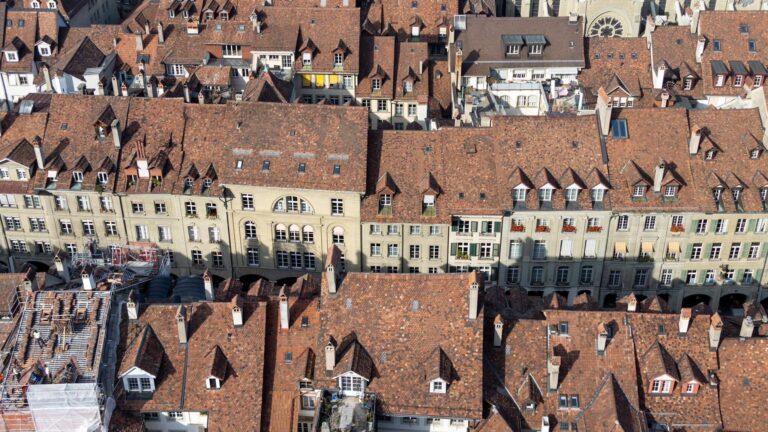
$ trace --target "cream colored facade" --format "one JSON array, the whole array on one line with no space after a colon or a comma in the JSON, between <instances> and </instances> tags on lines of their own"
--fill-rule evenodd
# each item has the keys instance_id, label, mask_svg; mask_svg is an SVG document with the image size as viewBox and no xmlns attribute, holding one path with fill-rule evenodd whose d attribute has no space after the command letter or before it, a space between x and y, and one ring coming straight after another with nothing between
<instances>
[{"instance_id":1,"label":"cream colored facade","mask_svg":"<svg viewBox=\"0 0 768 432\"><path fill-rule=\"evenodd\" d=\"M362 271L390 273L445 273L447 268L449 248L448 241L449 225L443 224L420 224L398 223L394 221L392 223L380 222L363 222L362 226L363 262Z\"/></svg>"},{"instance_id":2,"label":"cream colored facade","mask_svg":"<svg viewBox=\"0 0 768 432\"><path fill-rule=\"evenodd\" d=\"M452 221L449 239L450 245L448 263L449 272L465 272L476 270L484 275L486 285L497 285L499 281L499 267L502 241L504 236L502 232L502 216L500 215L469 216L467 215L455 216Z\"/></svg>"}]
</instances>

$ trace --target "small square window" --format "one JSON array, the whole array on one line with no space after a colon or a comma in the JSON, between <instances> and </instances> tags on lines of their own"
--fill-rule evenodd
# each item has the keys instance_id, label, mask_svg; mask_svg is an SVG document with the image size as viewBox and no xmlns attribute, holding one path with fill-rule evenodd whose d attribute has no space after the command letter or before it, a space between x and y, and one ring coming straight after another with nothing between
<instances>
[{"instance_id":1,"label":"small square window","mask_svg":"<svg viewBox=\"0 0 768 432\"><path fill-rule=\"evenodd\" d=\"M716 52L720 52L721 50L721 42L719 39L715 39L713 42L713 50Z\"/></svg>"},{"instance_id":2,"label":"small square window","mask_svg":"<svg viewBox=\"0 0 768 432\"><path fill-rule=\"evenodd\" d=\"M299 163L298 168L298 172L301 173L305 173L306 171L306 164L304 163Z\"/></svg>"},{"instance_id":3,"label":"small square window","mask_svg":"<svg viewBox=\"0 0 768 432\"><path fill-rule=\"evenodd\" d=\"M285 352L284 356L284 360L285 364L291 364L292 362L293 357L292 352L288 351L290 352Z\"/></svg>"},{"instance_id":4,"label":"small square window","mask_svg":"<svg viewBox=\"0 0 768 432\"><path fill-rule=\"evenodd\" d=\"M757 52L757 42L754 40L749 40L748 42L748 46L749 52L753 53Z\"/></svg>"},{"instance_id":5,"label":"small square window","mask_svg":"<svg viewBox=\"0 0 768 432\"><path fill-rule=\"evenodd\" d=\"M340 175L340 169L341 171L340 165L337 164L333 166L333 175L337 176Z\"/></svg>"},{"instance_id":6,"label":"small square window","mask_svg":"<svg viewBox=\"0 0 768 432\"><path fill-rule=\"evenodd\" d=\"M262 171L269 171L270 169L270 161L268 160L264 160L262 164Z\"/></svg>"},{"instance_id":7,"label":"small square window","mask_svg":"<svg viewBox=\"0 0 768 432\"><path fill-rule=\"evenodd\" d=\"M236 169L241 170L239 169L243 169L243 160L239 159L236 162Z\"/></svg>"},{"instance_id":8,"label":"small square window","mask_svg":"<svg viewBox=\"0 0 768 432\"><path fill-rule=\"evenodd\" d=\"M628 132L627 121L624 119L616 119L611 121L611 127L613 138L618 139L624 139L628 138Z\"/></svg>"}]
</instances>

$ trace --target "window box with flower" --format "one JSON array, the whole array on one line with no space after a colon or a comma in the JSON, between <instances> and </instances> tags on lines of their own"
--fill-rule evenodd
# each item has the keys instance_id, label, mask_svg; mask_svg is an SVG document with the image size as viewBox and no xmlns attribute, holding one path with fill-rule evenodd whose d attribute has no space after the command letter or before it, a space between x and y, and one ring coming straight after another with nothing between
<instances>
[{"instance_id":1,"label":"window box with flower","mask_svg":"<svg viewBox=\"0 0 768 432\"><path fill-rule=\"evenodd\" d=\"M550 230L548 226L544 225L540 225L536 226L536 232L539 233L549 232Z\"/></svg>"},{"instance_id":2,"label":"window box with flower","mask_svg":"<svg viewBox=\"0 0 768 432\"><path fill-rule=\"evenodd\" d=\"M575 233L577 230L575 226L571 225L563 225L562 228L562 232L571 233Z\"/></svg>"},{"instance_id":3,"label":"window box with flower","mask_svg":"<svg viewBox=\"0 0 768 432\"><path fill-rule=\"evenodd\" d=\"M525 232L525 227L524 225L512 224L511 227L511 231L514 232Z\"/></svg>"},{"instance_id":4,"label":"window box with flower","mask_svg":"<svg viewBox=\"0 0 768 432\"><path fill-rule=\"evenodd\" d=\"M683 225L672 225L670 231L673 233L681 233L685 232Z\"/></svg>"},{"instance_id":5,"label":"window box with flower","mask_svg":"<svg viewBox=\"0 0 768 432\"><path fill-rule=\"evenodd\" d=\"M587 232L592 233L598 233L602 231L603 227L601 226L588 226L587 228Z\"/></svg>"}]
</instances>

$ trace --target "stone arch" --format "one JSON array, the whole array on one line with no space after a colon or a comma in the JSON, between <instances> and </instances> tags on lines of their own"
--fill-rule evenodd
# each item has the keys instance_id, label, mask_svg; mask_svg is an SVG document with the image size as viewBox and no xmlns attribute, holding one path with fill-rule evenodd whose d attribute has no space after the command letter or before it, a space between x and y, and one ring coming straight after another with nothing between
<instances>
[{"instance_id":1,"label":"stone arch","mask_svg":"<svg viewBox=\"0 0 768 432\"><path fill-rule=\"evenodd\" d=\"M251 274L243 275L237 279L243 284L242 289L243 292L247 292L252 284L262 279L268 279L258 274L252 273Z\"/></svg>"},{"instance_id":2,"label":"stone arch","mask_svg":"<svg viewBox=\"0 0 768 432\"><path fill-rule=\"evenodd\" d=\"M730 293L732 294L727 294L720 297L718 312L723 315L739 316L743 315L743 306L747 299L747 295L739 293Z\"/></svg>"},{"instance_id":3,"label":"stone arch","mask_svg":"<svg viewBox=\"0 0 768 432\"><path fill-rule=\"evenodd\" d=\"M607 12L599 15L591 21L586 31L586 35L590 37L616 37L633 36L630 32L631 27L630 26L623 17L619 16L614 13Z\"/></svg>"},{"instance_id":4,"label":"stone arch","mask_svg":"<svg viewBox=\"0 0 768 432\"><path fill-rule=\"evenodd\" d=\"M603 300L602 307L605 308L616 308L617 296L618 295L614 293L610 293L605 296Z\"/></svg>"},{"instance_id":5,"label":"stone arch","mask_svg":"<svg viewBox=\"0 0 768 432\"><path fill-rule=\"evenodd\" d=\"M694 295L689 295L683 298L682 305L683 308L687 308L695 306L702 303L709 305L711 301L711 297L707 295L703 294L692 294Z\"/></svg>"}]
</instances>

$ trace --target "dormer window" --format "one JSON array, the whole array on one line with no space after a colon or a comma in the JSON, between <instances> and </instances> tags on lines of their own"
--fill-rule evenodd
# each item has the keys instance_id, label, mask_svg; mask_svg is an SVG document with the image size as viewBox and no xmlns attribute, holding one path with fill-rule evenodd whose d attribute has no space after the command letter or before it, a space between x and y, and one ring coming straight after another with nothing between
<instances>
[{"instance_id":1,"label":"dormer window","mask_svg":"<svg viewBox=\"0 0 768 432\"><path fill-rule=\"evenodd\" d=\"M686 384L683 394L684 393L685 394L692 395L697 393L699 386L699 384L695 382L690 382Z\"/></svg>"},{"instance_id":2,"label":"dormer window","mask_svg":"<svg viewBox=\"0 0 768 432\"><path fill-rule=\"evenodd\" d=\"M183 18L188 20L190 17L189 11L186 9L185 8L182 12L182 14Z\"/></svg>"},{"instance_id":3,"label":"dormer window","mask_svg":"<svg viewBox=\"0 0 768 432\"><path fill-rule=\"evenodd\" d=\"M220 389L221 387L221 382L218 378L214 377L209 377L206 383L206 387L209 389Z\"/></svg>"},{"instance_id":4,"label":"dormer window","mask_svg":"<svg viewBox=\"0 0 768 432\"><path fill-rule=\"evenodd\" d=\"M380 211L383 210L387 208L391 209L392 203L392 195L388 194L381 194L379 198L379 205Z\"/></svg>"},{"instance_id":5,"label":"dormer window","mask_svg":"<svg viewBox=\"0 0 768 432\"><path fill-rule=\"evenodd\" d=\"M212 185L213 181L214 180L210 179L207 178L203 180L203 186L205 189L209 189Z\"/></svg>"},{"instance_id":6,"label":"dormer window","mask_svg":"<svg viewBox=\"0 0 768 432\"><path fill-rule=\"evenodd\" d=\"M705 160L714 160L716 154L716 150L712 149L705 151Z\"/></svg>"},{"instance_id":7,"label":"dormer window","mask_svg":"<svg viewBox=\"0 0 768 432\"><path fill-rule=\"evenodd\" d=\"M514 56L515 55L519 55L520 47L520 45L514 44L508 44L507 47L506 51L506 55Z\"/></svg>"},{"instance_id":8,"label":"dormer window","mask_svg":"<svg viewBox=\"0 0 768 432\"><path fill-rule=\"evenodd\" d=\"M754 149L750 151L750 159L757 159L759 158L761 154L761 150L759 149Z\"/></svg>"},{"instance_id":9,"label":"dormer window","mask_svg":"<svg viewBox=\"0 0 768 432\"><path fill-rule=\"evenodd\" d=\"M335 53L334 56L334 66L338 67L343 65L343 54L341 53Z\"/></svg>"},{"instance_id":10,"label":"dormer window","mask_svg":"<svg viewBox=\"0 0 768 432\"><path fill-rule=\"evenodd\" d=\"M744 75L736 75L735 74L733 83L734 87L742 87L744 83Z\"/></svg>"},{"instance_id":11,"label":"dormer window","mask_svg":"<svg viewBox=\"0 0 768 432\"><path fill-rule=\"evenodd\" d=\"M722 195L722 188L718 187L712 189L713 198L716 202L720 202Z\"/></svg>"},{"instance_id":12,"label":"dormer window","mask_svg":"<svg viewBox=\"0 0 768 432\"><path fill-rule=\"evenodd\" d=\"M97 180L98 184L103 185L105 185L108 181L108 173L106 172L98 172L97 175Z\"/></svg>"},{"instance_id":13,"label":"dormer window","mask_svg":"<svg viewBox=\"0 0 768 432\"><path fill-rule=\"evenodd\" d=\"M375 79L372 79L372 91L379 91L381 88L381 79L377 78L373 78Z\"/></svg>"},{"instance_id":14,"label":"dormer window","mask_svg":"<svg viewBox=\"0 0 768 432\"><path fill-rule=\"evenodd\" d=\"M741 188L739 187L737 188L732 189L732 196L734 201L739 201L741 192Z\"/></svg>"},{"instance_id":15,"label":"dormer window","mask_svg":"<svg viewBox=\"0 0 768 432\"><path fill-rule=\"evenodd\" d=\"M206 11L205 14L205 18L208 20L212 20L214 19L214 15L213 11Z\"/></svg>"},{"instance_id":16,"label":"dormer window","mask_svg":"<svg viewBox=\"0 0 768 432\"><path fill-rule=\"evenodd\" d=\"M437 379L430 382L430 392L433 393L446 393L446 384L443 380L439 379Z\"/></svg>"},{"instance_id":17,"label":"dormer window","mask_svg":"<svg viewBox=\"0 0 768 432\"><path fill-rule=\"evenodd\" d=\"M175 10L173 9L169 9L168 12L169 18L171 19L175 18Z\"/></svg>"},{"instance_id":18,"label":"dormer window","mask_svg":"<svg viewBox=\"0 0 768 432\"><path fill-rule=\"evenodd\" d=\"M37 1L32 1L31 4L31 8L36 9L40 8L40 3Z\"/></svg>"},{"instance_id":19,"label":"dormer window","mask_svg":"<svg viewBox=\"0 0 768 432\"><path fill-rule=\"evenodd\" d=\"M715 78L715 82L714 86L717 87L723 87L725 83L726 78L725 74L717 74Z\"/></svg>"},{"instance_id":20,"label":"dormer window","mask_svg":"<svg viewBox=\"0 0 768 432\"><path fill-rule=\"evenodd\" d=\"M628 127L626 119L616 119L611 121L611 128L612 134L614 139L624 139L628 138Z\"/></svg>"},{"instance_id":21,"label":"dormer window","mask_svg":"<svg viewBox=\"0 0 768 432\"><path fill-rule=\"evenodd\" d=\"M228 12L224 11L223 11L219 13L219 19L221 19L223 21L228 21L229 16Z\"/></svg>"},{"instance_id":22,"label":"dormer window","mask_svg":"<svg viewBox=\"0 0 768 432\"><path fill-rule=\"evenodd\" d=\"M768 187L764 187L760 189L760 193L761 201L764 203L768 203Z\"/></svg>"},{"instance_id":23,"label":"dormer window","mask_svg":"<svg viewBox=\"0 0 768 432\"><path fill-rule=\"evenodd\" d=\"M311 53L307 52L306 52L302 54L302 59L304 67L305 66L311 66L312 62L312 57Z\"/></svg>"},{"instance_id":24,"label":"dormer window","mask_svg":"<svg viewBox=\"0 0 768 432\"><path fill-rule=\"evenodd\" d=\"M753 81L753 86L755 87L759 87L763 84L764 78L764 76L762 75L755 75Z\"/></svg>"},{"instance_id":25,"label":"dormer window","mask_svg":"<svg viewBox=\"0 0 768 432\"><path fill-rule=\"evenodd\" d=\"M605 193L605 189L604 189L601 184L600 186L593 188L591 192L591 196L593 203L598 202L602 202L604 198Z\"/></svg>"},{"instance_id":26,"label":"dormer window","mask_svg":"<svg viewBox=\"0 0 768 432\"><path fill-rule=\"evenodd\" d=\"M404 82L404 91L405 93L409 93L413 91L413 82L409 80Z\"/></svg>"},{"instance_id":27,"label":"dormer window","mask_svg":"<svg viewBox=\"0 0 768 432\"><path fill-rule=\"evenodd\" d=\"M651 388L651 393L667 394L671 393L674 386L674 381L665 379L656 379L652 381Z\"/></svg>"},{"instance_id":28,"label":"dormer window","mask_svg":"<svg viewBox=\"0 0 768 432\"><path fill-rule=\"evenodd\" d=\"M513 202L516 203L524 203L526 199L527 189L526 187L521 185L513 189Z\"/></svg>"},{"instance_id":29,"label":"dormer window","mask_svg":"<svg viewBox=\"0 0 768 432\"><path fill-rule=\"evenodd\" d=\"M48 3L48 8L51 9L56 9L56 2L50 1Z\"/></svg>"},{"instance_id":30,"label":"dormer window","mask_svg":"<svg viewBox=\"0 0 768 432\"><path fill-rule=\"evenodd\" d=\"M18 62L19 60L17 51L6 51L5 53L5 57L7 61L12 62Z\"/></svg>"},{"instance_id":31,"label":"dormer window","mask_svg":"<svg viewBox=\"0 0 768 432\"><path fill-rule=\"evenodd\" d=\"M567 202L575 202L578 200L578 196L579 190L577 187L570 187L565 190L565 198Z\"/></svg>"},{"instance_id":32,"label":"dormer window","mask_svg":"<svg viewBox=\"0 0 768 432\"><path fill-rule=\"evenodd\" d=\"M713 51L718 52L722 51L721 50L721 42L719 39L715 39L714 41L713 39Z\"/></svg>"},{"instance_id":33,"label":"dormer window","mask_svg":"<svg viewBox=\"0 0 768 432\"><path fill-rule=\"evenodd\" d=\"M73 175L73 181L76 183L82 183L83 181L83 173L80 171L74 171L72 175Z\"/></svg>"},{"instance_id":34,"label":"dormer window","mask_svg":"<svg viewBox=\"0 0 768 432\"><path fill-rule=\"evenodd\" d=\"M757 44L756 40L749 40L748 43L748 49L750 53L756 53L757 51Z\"/></svg>"},{"instance_id":35,"label":"dormer window","mask_svg":"<svg viewBox=\"0 0 768 432\"><path fill-rule=\"evenodd\" d=\"M420 33L420 26L416 25L413 25L411 28L411 35L414 37L419 37Z\"/></svg>"},{"instance_id":36,"label":"dormer window","mask_svg":"<svg viewBox=\"0 0 768 432\"><path fill-rule=\"evenodd\" d=\"M191 188L193 185L193 179L189 177L188 177L184 179L184 184L185 188Z\"/></svg>"},{"instance_id":37,"label":"dormer window","mask_svg":"<svg viewBox=\"0 0 768 432\"><path fill-rule=\"evenodd\" d=\"M97 139L101 140L106 138L106 128L103 128L105 127L99 125L99 126L96 127L96 131Z\"/></svg>"},{"instance_id":38,"label":"dormer window","mask_svg":"<svg viewBox=\"0 0 768 432\"><path fill-rule=\"evenodd\" d=\"M693 77L686 77L684 80L684 89L685 91L689 91L692 90L694 82L694 81Z\"/></svg>"},{"instance_id":39,"label":"dormer window","mask_svg":"<svg viewBox=\"0 0 768 432\"><path fill-rule=\"evenodd\" d=\"M551 187L542 187L539 191L539 200L543 202L549 202L552 200L552 196L553 190Z\"/></svg>"},{"instance_id":40,"label":"dormer window","mask_svg":"<svg viewBox=\"0 0 768 432\"><path fill-rule=\"evenodd\" d=\"M664 197L672 198L676 197L678 190L678 186L676 185L669 185L665 187L664 193Z\"/></svg>"},{"instance_id":41,"label":"dormer window","mask_svg":"<svg viewBox=\"0 0 768 432\"><path fill-rule=\"evenodd\" d=\"M536 45L530 45L529 48L529 55L541 55L543 50L543 45L539 44L534 44Z\"/></svg>"},{"instance_id":42,"label":"dormer window","mask_svg":"<svg viewBox=\"0 0 768 432\"><path fill-rule=\"evenodd\" d=\"M632 197L635 198L641 198L645 197L647 186L643 185L636 185L635 187L634 185Z\"/></svg>"},{"instance_id":43,"label":"dormer window","mask_svg":"<svg viewBox=\"0 0 768 432\"><path fill-rule=\"evenodd\" d=\"M46 44L40 44L38 47L38 52L39 52L41 56L47 57L51 55L51 53L50 46Z\"/></svg>"}]
</instances>

